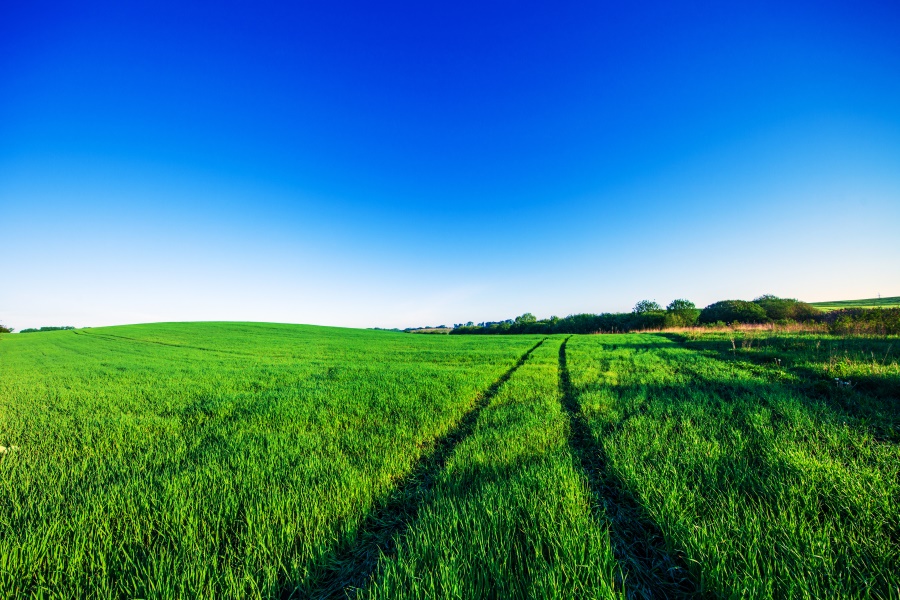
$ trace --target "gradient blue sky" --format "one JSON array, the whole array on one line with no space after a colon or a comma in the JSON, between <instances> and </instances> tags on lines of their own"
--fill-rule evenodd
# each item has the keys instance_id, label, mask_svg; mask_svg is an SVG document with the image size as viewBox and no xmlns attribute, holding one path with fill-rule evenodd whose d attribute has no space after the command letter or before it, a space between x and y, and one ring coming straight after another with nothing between
<instances>
[{"instance_id":1,"label":"gradient blue sky","mask_svg":"<svg viewBox=\"0 0 900 600\"><path fill-rule=\"evenodd\" d=\"M388 3L49 3L13 0L0 8L0 321L9 326L96 325L172 320L249 320L392 327L503 319L529 311L539 317L630 309L637 300L687 298L699 304L771 293L813 301L900 294L900 6L890 2L808 3Z\"/></svg>"}]
</instances>

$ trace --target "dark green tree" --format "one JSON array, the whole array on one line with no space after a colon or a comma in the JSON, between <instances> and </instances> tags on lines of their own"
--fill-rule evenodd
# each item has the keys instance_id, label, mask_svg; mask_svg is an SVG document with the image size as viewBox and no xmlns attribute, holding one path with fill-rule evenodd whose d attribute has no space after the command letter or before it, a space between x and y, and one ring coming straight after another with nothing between
<instances>
[{"instance_id":1,"label":"dark green tree","mask_svg":"<svg viewBox=\"0 0 900 600\"><path fill-rule=\"evenodd\" d=\"M661 311L662 309L660 305L657 302L649 300L641 300L634 305L633 313L638 314L645 314L645 313Z\"/></svg>"},{"instance_id":2,"label":"dark green tree","mask_svg":"<svg viewBox=\"0 0 900 600\"><path fill-rule=\"evenodd\" d=\"M679 327L692 326L696 324L700 314L700 310L696 308L693 302L685 299L674 299L666 308L666 317L665 324L669 327Z\"/></svg>"},{"instance_id":3,"label":"dark green tree","mask_svg":"<svg viewBox=\"0 0 900 600\"><path fill-rule=\"evenodd\" d=\"M532 313L528 312L522 315L515 318L514 323L516 325L525 325L537 322L536 317Z\"/></svg>"}]
</instances>

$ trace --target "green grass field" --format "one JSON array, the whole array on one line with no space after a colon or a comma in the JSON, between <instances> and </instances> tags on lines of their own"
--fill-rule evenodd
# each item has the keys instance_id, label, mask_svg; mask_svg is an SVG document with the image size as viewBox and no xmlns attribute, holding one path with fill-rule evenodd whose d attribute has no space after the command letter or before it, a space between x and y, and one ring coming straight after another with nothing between
<instances>
[{"instance_id":1,"label":"green grass field","mask_svg":"<svg viewBox=\"0 0 900 600\"><path fill-rule=\"evenodd\" d=\"M0 573L0 597L177 598L608 598L643 597L900 598L900 338L839 338L825 335L743 332L582 336L436 336L305 326L238 323L195 323L128 326L0 336Z\"/></svg>"},{"instance_id":2,"label":"green grass field","mask_svg":"<svg viewBox=\"0 0 900 600\"><path fill-rule=\"evenodd\" d=\"M822 310L828 311L852 308L891 308L900 307L900 296L896 297L874 298L867 299L821 302L812 303L813 306Z\"/></svg>"}]
</instances>

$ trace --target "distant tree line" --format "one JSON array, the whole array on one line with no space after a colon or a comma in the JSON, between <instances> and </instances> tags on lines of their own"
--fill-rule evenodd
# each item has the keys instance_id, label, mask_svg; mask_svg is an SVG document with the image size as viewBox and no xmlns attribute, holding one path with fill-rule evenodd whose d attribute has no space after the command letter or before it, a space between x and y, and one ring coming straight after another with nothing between
<instances>
[{"instance_id":1,"label":"distant tree line","mask_svg":"<svg viewBox=\"0 0 900 600\"><path fill-rule=\"evenodd\" d=\"M551 333L609 333L679 326L688 326L696 323L700 312L694 304L686 300L679 299L671 302L664 311L656 302L645 300L639 301L631 313L574 314L563 318L552 316L548 319L539 320L531 313L526 313L514 319L494 322L456 324L451 334L513 334L532 333L536 334Z\"/></svg>"},{"instance_id":2,"label":"distant tree line","mask_svg":"<svg viewBox=\"0 0 900 600\"><path fill-rule=\"evenodd\" d=\"M438 326L414 327L404 329L403 332L407 333L426 334L449 334L453 329L443 324Z\"/></svg>"},{"instance_id":3,"label":"distant tree line","mask_svg":"<svg viewBox=\"0 0 900 600\"><path fill-rule=\"evenodd\" d=\"M29 328L23 329L18 333L30 333L51 331L72 330L76 328L72 326L44 326L46 327L34 328Z\"/></svg>"},{"instance_id":4,"label":"distant tree line","mask_svg":"<svg viewBox=\"0 0 900 600\"><path fill-rule=\"evenodd\" d=\"M688 300L676 298L663 309L655 300L640 300L630 313L575 314L562 318L554 316L539 321L532 313L526 313L514 319L492 322L455 324L451 334L459 335L470 334L618 333L675 327L712 326L771 323L783 324L798 323L824 323L833 332L864 332L888 334L900 333L900 309L850 309L826 313L807 303L794 299L765 295L752 301L726 300L713 303L701 310Z\"/></svg>"}]
</instances>

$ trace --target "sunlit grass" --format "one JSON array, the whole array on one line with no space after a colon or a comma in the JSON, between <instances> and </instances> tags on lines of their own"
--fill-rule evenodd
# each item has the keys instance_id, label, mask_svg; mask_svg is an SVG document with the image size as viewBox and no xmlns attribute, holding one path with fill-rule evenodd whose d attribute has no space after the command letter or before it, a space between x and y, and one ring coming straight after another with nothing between
<instances>
[{"instance_id":1,"label":"sunlit grass","mask_svg":"<svg viewBox=\"0 0 900 600\"><path fill-rule=\"evenodd\" d=\"M433 336L271 324L211 323L147 325L5 336L0 344L0 532L0 597L266 598L347 593L380 598L597 597L703 592L730 597L900 597L900 454L896 339L760 331L572 336L561 351L561 336Z\"/></svg>"},{"instance_id":2,"label":"sunlit grass","mask_svg":"<svg viewBox=\"0 0 900 600\"><path fill-rule=\"evenodd\" d=\"M570 368L583 405L614 469L666 535L671 544L684 550L702 587L725 596L772 597L891 597L898 592L900 516L895 504L900 496L900 450L896 444L876 441L864 423L821 402L795 392L765 374L687 349L661 336L630 335L572 338Z\"/></svg>"},{"instance_id":3,"label":"sunlit grass","mask_svg":"<svg viewBox=\"0 0 900 600\"><path fill-rule=\"evenodd\" d=\"M277 597L281 583L314 577L322 560L341 539L350 536L371 507L412 465L432 440L453 425L483 391L536 342L528 337L480 340L294 326L223 324L175 324L110 328L6 337L0 345L0 445L19 447L0 458L0 596L53 594L72 597Z\"/></svg>"},{"instance_id":4,"label":"sunlit grass","mask_svg":"<svg viewBox=\"0 0 900 600\"><path fill-rule=\"evenodd\" d=\"M573 598L621 597L622 589L615 586L618 569L612 551L605 519L592 517L592 499L585 480L568 446L569 422L562 408L558 380L558 350L563 338L557 337L540 346L480 416L475 432L457 447L420 516L402 541L397 557L385 558L371 592L375 598Z\"/></svg>"},{"instance_id":5,"label":"sunlit grass","mask_svg":"<svg viewBox=\"0 0 900 600\"><path fill-rule=\"evenodd\" d=\"M766 332L709 332L699 335L685 335L682 339L685 346L725 360L740 363L742 368L779 381L805 396L820 400L839 410L855 417L880 438L900 442L900 408L897 404L900 393L900 336L837 336L825 334L790 334Z\"/></svg>"}]
</instances>

